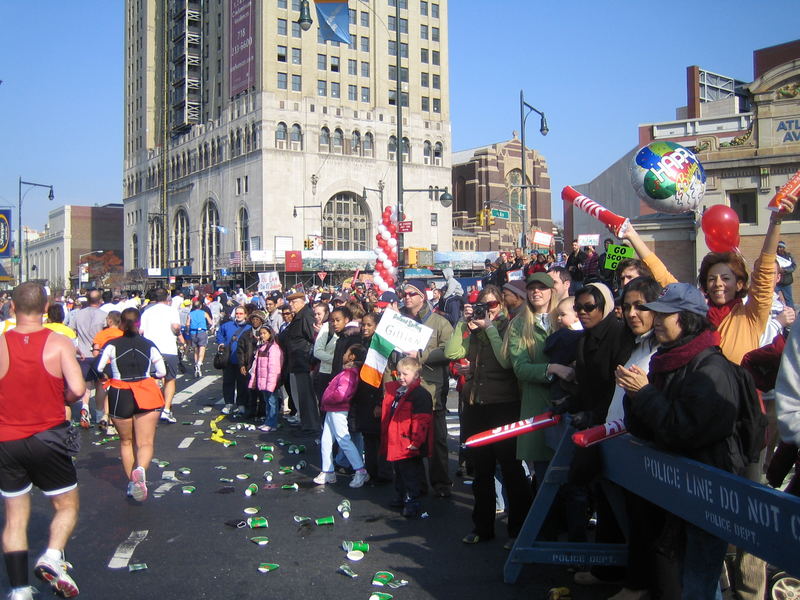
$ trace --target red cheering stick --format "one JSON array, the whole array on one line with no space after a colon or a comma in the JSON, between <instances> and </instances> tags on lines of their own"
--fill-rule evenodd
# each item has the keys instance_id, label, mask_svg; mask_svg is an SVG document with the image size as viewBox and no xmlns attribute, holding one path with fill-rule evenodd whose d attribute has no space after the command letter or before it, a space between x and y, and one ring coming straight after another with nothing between
<instances>
[{"instance_id":1,"label":"red cheering stick","mask_svg":"<svg viewBox=\"0 0 800 600\"><path fill-rule=\"evenodd\" d=\"M621 435L627 432L623 419L619 419L600 425L576 432L572 436L572 441L577 445L584 448Z\"/></svg>"},{"instance_id":2,"label":"red cheering stick","mask_svg":"<svg viewBox=\"0 0 800 600\"><path fill-rule=\"evenodd\" d=\"M549 427L559 423L561 419L561 415L553 415L550 411L539 415L478 433L469 437L464 444L465 447L474 448L490 444Z\"/></svg>"},{"instance_id":3,"label":"red cheering stick","mask_svg":"<svg viewBox=\"0 0 800 600\"><path fill-rule=\"evenodd\" d=\"M623 234L629 225L629 219L618 215L580 193L569 185L563 188L561 195L563 200L569 202L605 225L613 229L615 233L618 237Z\"/></svg>"}]
</instances>

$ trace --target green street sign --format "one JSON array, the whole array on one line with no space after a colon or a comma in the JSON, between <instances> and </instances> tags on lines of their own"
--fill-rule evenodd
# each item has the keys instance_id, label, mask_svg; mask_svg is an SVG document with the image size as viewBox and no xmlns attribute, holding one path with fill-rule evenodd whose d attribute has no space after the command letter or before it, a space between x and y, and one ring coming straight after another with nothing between
<instances>
[{"instance_id":1,"label":"green street sign","mask_svg":"<svg viewBox=\"0 0 800 600\"><path fill-rule=\"evenodd\" d=\"M520 203L517 208L521 211L524 210L525 210L526 205L524 203Z\"/></svg>"},{"instance_id":2,"label":"green street sign","mask_svg":"<svg viewBox=\"0 0 800 600\"><path fill-rule=\"evenodd\" d=\"M497 217L495 218L509 219L509 212L507 211L496 209L492 209L491 212L492 216Z\"/></svg>"}]
</instances>

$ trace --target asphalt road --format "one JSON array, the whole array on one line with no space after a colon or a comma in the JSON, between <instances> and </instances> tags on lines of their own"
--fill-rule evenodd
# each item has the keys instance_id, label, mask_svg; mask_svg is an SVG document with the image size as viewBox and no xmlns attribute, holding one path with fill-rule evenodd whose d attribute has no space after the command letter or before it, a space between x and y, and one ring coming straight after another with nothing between
<instances>
[{"instance_id":1,"label":"asphalt road","mask_svg":"<svg viewBox=\"0 0 800 600\"><path fill-rule=\"evenodd\" d=\"M517 585L503 584L505 522L498 522L495 540L468 547L459 540L471 530L471 497L470 487L457 477L451 499L423 498L423 509L430 517L408 521L387 505L393 494L392 485L349 489L346 476L326 487L315 486L311 480L320 468L319 445L290 427L271 434L241 430L229 435L238 445L229 448L210 440L210 421L221 413L221 380L208 365L210 374L199 380L184 376L179 379L174 412L179 424L158 426L155 457L170 463L162 468L154 464L148 469L150 497L142 504L125 498L126 483L118 456L118 442L99 443L104 438L95 428L83 433L82 450L77 462L81 496L80 520L66 551L83 598L125 600L151 598L234 599L279 598L312 600L367 599L376 591L391 593L396 600L545 598L550 587L569 585L574 599L607 598L619 588L587 589L574 585L566 568L540 565L526 566ZM30 529L31 563L44 546L51 512L48 500L35 491ZM258 515L267 517L269 525L264 529L232 528L226 522L246 519L245 507L259 507ZM371 550L358 562L348 561L341 547L342 540L366 540ZM109 566L119 548L134 532L145 532L129 559L121 558L122 569ZM372 576L381 569L409 582L398 590L372 586ZM275 444L274 461L268 464L244 459L245 452L263 454L256 446L265 443ZM316 518L334 515L334 525L297 526L294 515ZM346 521L337 512L337 506L344 497L352 502L352 514ZM310 465L289 475L278 475L279 467L296 465L302 459ZM304 443L308 451L298 456L288 454L288 443ZM351 579L336 570L346 562L359 577ZM244 489L254 481L262 487L255 496L245 497ZM451 440L451 473L456 472L456 438ZM266 488L262 475L267 470L273 471L275 486ZM260 562L280 565L270 573L258 572ZM260 547L249 540L256 535L269 537L269 543ZM298 491L280 489L280 484L298 482ZM143 564L148 568L131 572L127 564ZM450 418L452 433L457 436L457 417ZM195 493L183 494L183 485L195 486ZM32 578L47 598L46 585ZM225 418L219 425L228 428L235 423ZM249 479L237 480L236 474L250 474ZM233 484L219 478L234 478Z\"/></svg>"}]
</instances>

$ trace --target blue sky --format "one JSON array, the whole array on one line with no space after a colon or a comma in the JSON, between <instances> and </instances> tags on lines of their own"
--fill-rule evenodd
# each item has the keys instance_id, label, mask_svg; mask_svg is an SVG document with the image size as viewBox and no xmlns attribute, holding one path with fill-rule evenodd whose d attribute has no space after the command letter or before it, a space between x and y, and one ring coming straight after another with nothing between
<instances>
[{"instance_id":1,"label":"blue sky","mask_svg":"<svg viewBox=\"0 0 800 600\"><path fill-rule=\"evenodd\" d=\"M761 2L699 0L691 4L608 1L449 0L450 64L453 150L461 150L505 140L519 127L519 90L523 89L528 102L546 113L551 133L544 138L539 135L536 114L528 118L527 143L548 159L554 198L554 217L560 221L560 188L588 181L638 143L638 124L674 119L676 107L685 105L685 68L692 64L746 81L752 80L752 50L796 39L797 0L772 0ZM122 92L123 0L33 0L0 0L0 191L0 205L17 205L18 179L55 185L56 202L47 202L47 190L31 189L24 201L23 222L41 228L54 205L121 202L123 115Z\"/></svg>"}]
</instances>

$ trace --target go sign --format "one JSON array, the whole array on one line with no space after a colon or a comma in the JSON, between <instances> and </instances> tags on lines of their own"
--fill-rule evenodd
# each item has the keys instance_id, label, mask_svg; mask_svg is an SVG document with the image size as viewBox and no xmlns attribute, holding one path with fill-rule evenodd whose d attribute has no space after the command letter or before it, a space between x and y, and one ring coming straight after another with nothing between
<instances>
[{"instance_id":1,"label":"go sign","mask_svg":"<svg viewBox=\"0 0 800 600\"><path fill-rule=\"evenodd\" d=\"M635 253L634 249L632 247L625 245L618 245L610 244L606 252L606 258L603 267L608 270L615 270L621 261L625 258L630 258L634 257Z\"/></svg>"}]
</instances>

